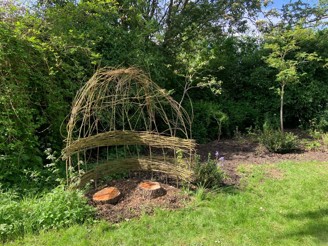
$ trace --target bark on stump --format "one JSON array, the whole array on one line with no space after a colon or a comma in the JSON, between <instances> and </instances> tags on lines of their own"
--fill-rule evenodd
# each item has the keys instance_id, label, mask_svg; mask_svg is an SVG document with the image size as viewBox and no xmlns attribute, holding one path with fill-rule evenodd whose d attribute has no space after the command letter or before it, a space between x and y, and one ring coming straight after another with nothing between
<instances>
[{"instance_id":1,"label":"bark on stump","mask_svg":"<svg viewBox=\"0 0 328 246\"><path fill-rule=\"evenodd\" d=\"M99 204L103 204L107 203L112 204L116 204L122 196L120 191L115 187L108 187L96 192L93 196L93 201Z\"/></svg>"},{"instance_id":2,"label":"bark on stump","mask_svg":"<svg viewBox=\"0 0 328 246\"><path fill-rule=\"evenodd\" d=\"M165 189L161 187L160 183L156 182L148 181L142 181L138 186L138 188L140 192L143 197L149 199L153 199L162 196L166 194L166 190Z\"/></svg>"}]
</instances>

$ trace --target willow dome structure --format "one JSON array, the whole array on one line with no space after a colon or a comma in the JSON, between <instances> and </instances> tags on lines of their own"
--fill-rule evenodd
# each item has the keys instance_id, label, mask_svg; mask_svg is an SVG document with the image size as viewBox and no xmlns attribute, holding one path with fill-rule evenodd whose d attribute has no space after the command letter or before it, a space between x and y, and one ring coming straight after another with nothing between
<instances>
[{"instance_id":1,"label":"willow dome structure","mask_svg":"<svg viewBox=\"0 0 328 246\"><path fill-rule=\"evenodd\" d=\"M101 177L119 172L146 170L156 171L185 180L190 181L193 174L191 170L192 158L195 147L195 141L190 138L190 119L186 111L164 90L156 84L145 74L137 68L117 69L106 68L98 71L91 78L79 91L75 97L67 126L66 146L61 153L66 161L66 168L69 182L71 178L71 170L79 170L83 168L85 172L80 179L80 186L92 179L96 180Z\"/></svg>"}]
</instances>

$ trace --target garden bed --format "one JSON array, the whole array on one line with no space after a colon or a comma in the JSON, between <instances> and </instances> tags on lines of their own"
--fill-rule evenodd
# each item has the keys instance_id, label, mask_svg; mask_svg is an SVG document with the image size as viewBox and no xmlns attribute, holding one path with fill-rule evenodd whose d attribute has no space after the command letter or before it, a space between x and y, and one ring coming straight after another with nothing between
<instances>
[{"instance_id":1,"label":"garden bed","mask_svg":"<svg viewBox=\"0 0 328 246\"><path fill-rule=\"evenodd\" d=\"M107 183L107 187L115 187L119 189L123 196L122 197L117 204L98 204L92 201L92 195L103 187L100 187L96 190L91 191L86 195L89 199L89 204L95 206L97 210L97 217L107 220L111 222L116 223L123 221L127 221L135 217L139 217L143 214L152 214L156 208L162 208L171 210L176 209L183 207L190 199L187 194L182 193L180 189L168 184L160 183L160 185L166 190L165 195L151 199L145 197L138 191L138 185L145 179L133 178L128 179L114 180Z\"/></svg>"},{"instance_id":2,"label":"garden bed","mask_svg":"<svg viewBox=\"0 0 328 246\"><path fill-rule=\"evenodd\" d=\"M105 185L116 187L122 192L123 196L116 205L108 204L96 204L91 199L93 194L105 186L100 187L96 190L90 191L87 195L89 198L89 203L97 208L97 216L115 223L132 219L132 218L139 217L144 213L149 214L153 213L156 208L162 208L171 210L182 208L190 199L187 194L182 192L179 188L180 184L174 179L167 179L167 175L162 175L158 173L144 172L139 172L131 175L129 179L113 180ZM215 154L218 150L219 154L217 158L224 157L224 160L218 161L218 165L220 165L225 173L225 178L224 183L227 185L238 185L241 177L237 166L251 164L272 164L284 161L319 161L323 162L328 160L328 153L324 147L318 148L314 150L303 148L299 151L295 153L281 154L267 152L255 141L250 138L244 138L242 139L225 139L198 146L198 153L201 157L201 160L205 160L210 152L212 157L216 159ZM152 179L160 182L162 186L166 191L166 195L153 199L146 199L139 193L137 188L138 184L144 180L148 180ZM281 173L275 169L271 169L269 176L278 179L282 178Z\"/></svg>"}]
</instances>

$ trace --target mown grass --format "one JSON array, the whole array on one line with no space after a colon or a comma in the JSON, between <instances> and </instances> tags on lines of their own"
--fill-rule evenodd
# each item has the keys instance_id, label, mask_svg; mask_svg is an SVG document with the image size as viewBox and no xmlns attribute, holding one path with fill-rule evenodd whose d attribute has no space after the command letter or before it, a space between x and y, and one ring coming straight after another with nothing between
<instances>
[{"instance_id":1,"label":"mown grass","mask_svg":"<svg viewBox=\"0 0 328 246\"><path fill-rule=\"evenodd\" d=\"M111 225L101 221L95 225L73 226L65 230L43 232L39 235L31 235L22 240L9 243L11 245L107 245L227 245L328 245L328 163L306 162L301 163L285 162L277 165L245 166L239 169L244 178L242 190L226 189L216 193L211 193L204 196L198 195L194 202L185 209L178 211L167 211L157 210L154 216L144 216L140 219L125 222L118 225Z\"/></svg>"}]
</instances>

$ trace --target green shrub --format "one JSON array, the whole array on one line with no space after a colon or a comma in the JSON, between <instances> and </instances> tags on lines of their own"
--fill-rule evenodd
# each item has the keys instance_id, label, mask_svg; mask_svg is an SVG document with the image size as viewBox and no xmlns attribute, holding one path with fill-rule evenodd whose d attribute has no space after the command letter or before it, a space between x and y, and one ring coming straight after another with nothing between
<instances>
[{"instance_id":1,"label":"green shrub","mask_svg":"<svg viewBox=\"0 0 328 246\"><path fill-rule=\"evenodd\" d=\"M310 151L312 150L316 150L320 149L321 145L322 144L318 141L314 140L304 140L302 141L302 145L303 145L305 149Z\"/></svg>"},{"instance_id":2,"label":"green shrub","mask_svg":"<svg viewBox=\"0 0 328 246\"><path fill-rule=\"evenodd\" d=\"M3 242L12 239L23 236L27 233L34 233L42 230L63 228L76 223L82 223L92 218L94 210L91 206L87 205L86 200L81 192L76 190L65 190L61 185L50 192L38 197L27 197L20 200L15 192L4 191L0 190L0 238Z\"/></svg>"},{"instance_id":3,"label":"green shrub","mask_svg":"<svg viewBox=\"0 0 328 246\"><path fill-rule=\"evenodd\" d=\"M328 132L328 110L325 110L320 116L318 120L317 126L317 130L321 131L322 132Z\"/></svg>"},{"instance_id":4,"label":"green shrub","mask_svg":"<svg viewBox=\"0 0 328 246\"><path fill-rule=\"evenodd\" d=\"M282 133L281 131L275 130L266 130L260 135L259 139L260 143L266 147L268 151L275 153L287 153L292 152L298 149L299 147L299 142L297 136L296 136L292 133Z\"/></svg>"},{"instance_id":5,"label":"green shrub","mask_svg":"<svg viewBox=\"0 0 328 246\"><path fill-rule=\"evenodd\" d=\"M195 169L196 181L198 184L205 188L213 188L222 185L223 179L223 173L217 161L215 160L210 159L210 155L209 154L208 160L205 162L196 161Z\"/></svg>"}]
</instances>

